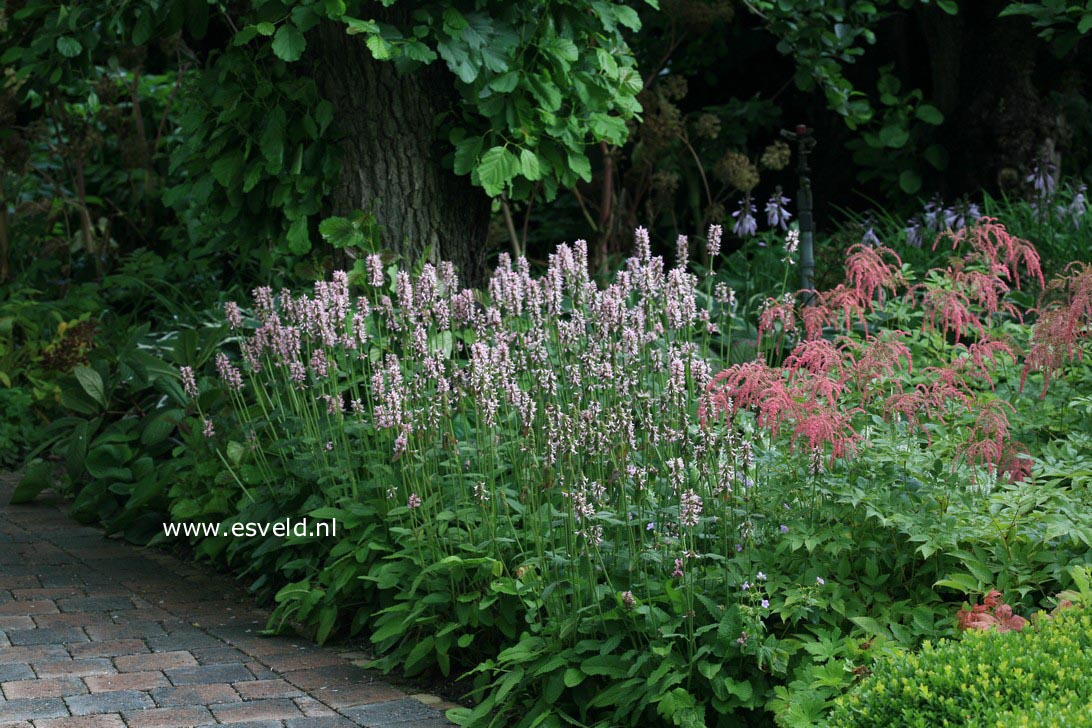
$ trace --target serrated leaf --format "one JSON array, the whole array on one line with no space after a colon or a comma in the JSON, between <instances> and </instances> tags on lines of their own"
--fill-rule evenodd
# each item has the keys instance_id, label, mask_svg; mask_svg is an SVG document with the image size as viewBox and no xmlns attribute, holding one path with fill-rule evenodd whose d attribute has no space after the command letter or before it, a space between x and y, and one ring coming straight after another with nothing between
<instances>
[{"instance_id":1,"label":"serrated leaf","mask_svg":"<svg viewBox=\"0 0 1092 728\"><path fill-rule=\"evenodd\" d=\"M276 32L276 28L274 24L270 22L260 22L254 26L257 33L264 36L272 36Z\"/></svg>"},{"instance_id":2,"label":"serrated leaf","mask_svg":"<svg viewBox=\"0 0 1092 728\"><path fill-rule=\"evenodd\" d=\"M362 239L362 235L353 222L345 218L335 216L324 219L319 226L319 231L325 241L336 248L342 248L356 246Z\"/></svg>"},{"instance_id":3,"label":"serrated leaf","mask_svg":"<svg viewBox=\"0 0 1092 728\"><path fill-rule=\"evenodd\" d=\"M541 169L538 157L534 152L528 149L522 149L520 155L521 174L529 180L536 181L541 178Z\"/></svg>"},{"instance_id":4,"label":"serrated leaf","mask_svg":"<svg viewBox=\"0 0 1092 728\"><path fill-rule=\"evenodd\" d=\"M570 151L568 154L568 160L570 168L577 176L587 182L591 182L591 165L589 159L581 152Z\"/></svg>"},{"instance_id":5,"label":"serrated leaf","mask_svg":"<svg viewBox=\"0 0 1092 728\"><path fill-rule=\"evenodd\" d=\"M302 55L306 47L306 41L303 35L296 26L290 23L286 23L277 30L272 45L272 50L277 57L287 62L297 61Z\"/></svg>"},{"instance_id":6,"label":"serrated leaf","mask_svg":"<svg viewBox=\"0 0 1092 728\"><path fill-rule=\"evenodd\" d=\"M371 20L365 20L348 17L341 18L347 24L346 34L353 35L363 33L378 33L379 29L377 23Z\"/></svg>"},{"instance_id":7,"label":"serrated leaf","mask_svg":"<svg viewBox=\"0 0 1092 728\"><path fill-rule=\"evenodd\" d=\"M454 167L455 173L460 175L467 174L475 167L484 141L483 137L477 136L470 136L455 144Z\"/></svg>"},{"instance_id":8,"label":"serrated leaf","mask_svg":"<svg viewBox=\"0 0 1092 728\"><path fill-rule=\"evenodd\" d=\"M489 84L490 89L502 93L508 93L514 90L518 85L520 75L518 71L513 70L496 77Z\"/></svg>"},{"instance_id":9,"label":"serrated leaf","mask_svg":"<svg viewBox=\"0 0 1092 728\"><path fill-rule=\"evenodd\" d=\"M383 61L388 60L392 57L392 46L380 34L372 34L367 37L366 44L375 59Z\"/></svg>"},{"instance_id":10,"label":"serrated leaf","mask_svg":"<svg viewBox=\"0 0 1092 728\"><path fill-rule=\"evenodd\" d=\"M512 152L502 146L494 146L483 154L477 168L481 185L490 196L497 196L502 192L505 185L520 172L520 162Z\"/></svg>"},{"instance_id":11,"label":"serrated leaf","mask_svg":"<svg viewBox=\"0 0 1092 728\"><path fill-rule=\"evenodd\" d=\"M79 366L73 371L82 388L92 399L103 407L107 406L105 387L104 383L100 374L92 368L85 366Z\"/></svg>"}]
</instances>

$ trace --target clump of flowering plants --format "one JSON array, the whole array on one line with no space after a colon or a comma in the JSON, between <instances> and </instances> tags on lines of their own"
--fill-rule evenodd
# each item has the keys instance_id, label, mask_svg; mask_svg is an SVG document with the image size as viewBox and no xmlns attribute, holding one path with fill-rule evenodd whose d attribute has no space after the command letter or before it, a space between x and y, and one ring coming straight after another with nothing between
<instances>
[{"instance_id":1,"label":"clump of flowering plants","mask_svg":"<svg viewBox=\"0 0 1092 728\"><path fill-rule=\"evenodd\" d=\"M841 670L846 660L862 663L876 650L954 628L941 581L963 585L967 573L1025 595L1049 579L1039 571L998 578L1012 559L1085 548L1063 505L1074 495L1035 489L1001 395L1015 391L1018 312L1007 308L1006 293L1033 258L994 227L984 243L972 231L956 242L972 247L952 276L939 271L916 285L894 253L861 247L850 256L846 282L804 306L785 289L762 310L758 335L777 334L772 358L729 363L736 299L710 272L700 276L652 255L647 233L638 229L634 254L606 286L590 280L586 244L561 245L540 274L503 256L484 290L464 289L450 265L423 265L413 273L370 256L362 281L338 273L306 295L257 289L251 306L224 311L239 340L216 361L232 415L207 418L207 433L227 468L219 486L228 519L261 513L338 519L341 540L232 543L233 555L271 566L279 583L277 621L310 623L321 640L337 629L366 630L388 667L466 673L477 708L451 714L466 725L562 725L566 716L593 725L727 725L766 709L792 724L802 711L817 710L854 675ZM948 286L968 314L950 318L934 291ZM935 298L940 319L922 302Z\"/></svg>"}]
</instances>

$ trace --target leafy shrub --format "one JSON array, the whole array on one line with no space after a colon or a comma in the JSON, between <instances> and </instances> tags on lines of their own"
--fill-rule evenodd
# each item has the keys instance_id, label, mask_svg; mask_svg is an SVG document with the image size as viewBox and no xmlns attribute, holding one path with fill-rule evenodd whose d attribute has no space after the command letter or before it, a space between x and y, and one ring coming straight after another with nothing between
<instances>
[{"instance_id":1,"label":"leafy shrub","mask_svg":"<svg viewBox=\"0 0 1092 728\"><path fill-rule=\"evenodd\" d=\"M1092 617L1087 608L1061 609L1053 619L1042 613L1031 629L1001 634L994 631L970 631L959 639L925 643L920 652L909 652L877 660L872 673L858 688L838 700L828 724L843 727L889 725L911 726L969 725L1028 726L1063 725L1092 726L1088 705L1092 704Z\"/></svg>"}]
</instances>

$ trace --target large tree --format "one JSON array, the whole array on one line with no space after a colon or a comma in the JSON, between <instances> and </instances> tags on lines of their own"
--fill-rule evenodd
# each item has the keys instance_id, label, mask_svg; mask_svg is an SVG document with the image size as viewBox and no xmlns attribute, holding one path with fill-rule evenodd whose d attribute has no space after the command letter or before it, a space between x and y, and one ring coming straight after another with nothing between
<instances>
[{"instance_id":1,"label":"large tree","mask_svg":"<svg viewBox=\"0 0 1092 728\"><path fill-rule=\"evenodd\" d=\"M586 150L625 139L625 121L640 109L635 98L642 85L621 31L639 27L635 10L614 0L527 1L456 0L428 3L347 0L252 0L246 3L197 0L129 0L117 3L29 0L11 12L3 61L18 69L25 99L54 100L61 84L127 65L175 66L182 79L177 101L183 143L172 151L166 203L191 212L192 232L227 244L257 236L302 255L321 237L336 246L365 243L418 259L424 253L457 261L472 278L481 267L491 198L520 199L536 194L549 198L592 172ZM320 228L320 219L338 217Z\"/></svg>"}]
</instances>

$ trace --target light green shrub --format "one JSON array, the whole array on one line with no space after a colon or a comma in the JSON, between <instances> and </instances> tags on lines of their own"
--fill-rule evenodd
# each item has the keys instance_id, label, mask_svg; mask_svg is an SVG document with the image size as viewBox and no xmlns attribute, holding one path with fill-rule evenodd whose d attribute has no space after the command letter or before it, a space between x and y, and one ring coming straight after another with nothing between
<instances>
[{"instance_id":1,"label":"light green shrub","mask_svg":"<svg viewBox=\"0 0 1092 728\"><path fill-rule=\"evenodd\" d=\"M970 726L1092 726L1092 615L1087 609L1069 608L1053 619L1043 616L1021 632L969 631L959 640L925 644L920 652L904 653L876 664L874 674L849 694L840 698L828 724L832 726L905 726L909 727Z\"/></svg>"}]
</instances>

